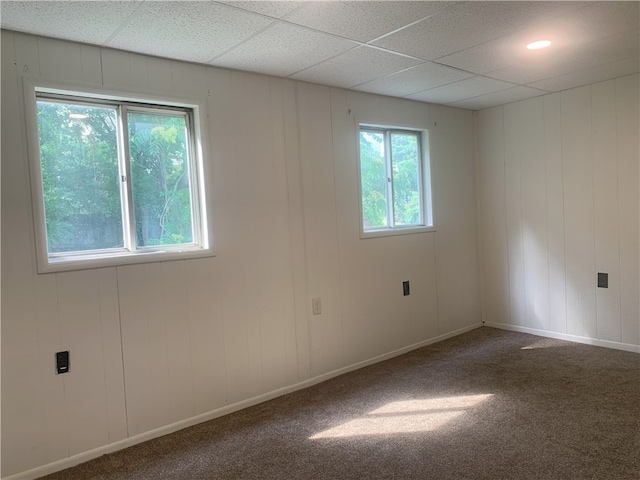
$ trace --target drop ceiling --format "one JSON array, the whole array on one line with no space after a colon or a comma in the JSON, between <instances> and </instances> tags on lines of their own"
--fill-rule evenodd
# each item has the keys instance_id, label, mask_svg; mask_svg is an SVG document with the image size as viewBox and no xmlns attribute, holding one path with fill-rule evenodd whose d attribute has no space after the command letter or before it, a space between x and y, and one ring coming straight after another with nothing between
<instances>
[{"instance_id":1,"label":"drop ceiling","mask_svg":"<svg viewBox=\"0 0 640 480\"><path fill-rule=\"evenodd\" d=\"M1 4L1 28L180 60L261 73L345 88L472 109L479 109L639 72L639 2L487 1L225 1L34 1L20 2L3 0ZM541 39L551 40L551 47L541 50L526 50L527 43Z\"/></svg>"}]
</instances>

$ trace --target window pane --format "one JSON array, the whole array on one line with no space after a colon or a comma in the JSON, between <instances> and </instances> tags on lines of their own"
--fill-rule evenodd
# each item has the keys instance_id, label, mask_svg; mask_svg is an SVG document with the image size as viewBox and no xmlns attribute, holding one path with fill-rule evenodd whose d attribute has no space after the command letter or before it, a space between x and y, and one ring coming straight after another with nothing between
<instances>
[{"instance_id":1,"label":"window pane","mask_svg":"<svg viewBox=\"0 0 640 480\"><path fill-rule=\"evenodd\" d=\"M137 246L170 245L193 243L190 178L187 143L188 138L185 115L160 114L130 111L128 115L129 143Z\"/></svg>"},{"instance_id":2,"label":"window pane","mask_svg":"<svg viewBox=\"0 0 640 480\"><path fill-rule=\"evenodd\" d=\"M391 140L392 168L394 207L394 220L396 225L413 225L421 223L421 207L419 179L420 175L419 166L420 161L418 136L414 134L391 133Z\"/></svg>"},{"instance_id":3,"label":"window pane","mask_svg":"<svg viewBox=\"0 0 640 480\"><path fill-rule=\"evenodd\" d=\"M386 187L387 181L386 176L384 134L376 132L360 131L360 158L363 224L364 229L387 226L387 212Z\"/></svg>"},{"instance_id":4,"label":"window pane","mask_svg":"<svg viewBox=\"0 0 640 480\"><path fill-rule=\"evenodd\" d=\"M117 149L116 112L114 108L90 106L42 100L37 102L37 115L48 249L49 253L81 251L119 247L123 247L122 216Z\"/></svg>"}]
</instances>

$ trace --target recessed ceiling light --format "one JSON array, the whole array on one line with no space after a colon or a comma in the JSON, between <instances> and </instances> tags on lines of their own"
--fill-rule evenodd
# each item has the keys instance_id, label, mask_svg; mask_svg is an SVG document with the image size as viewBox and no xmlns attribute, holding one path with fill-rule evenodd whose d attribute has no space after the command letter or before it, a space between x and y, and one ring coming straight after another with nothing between
<instances>
[{"instance_id":1,"label":"recessed ceiling light","mask_svg":"<svg viewBox=\"0 0 640 480\"><path fill-rule=\"evenodd\" d=\"M541 41L537 41L530 43L526 46L527 48L532 50L544 48L548 47L551 43L550 41L546 40L539 40Z\"/></svg>"},{"instance_id":2,"label":"recessed ceiling light","mask_svg":"<svg viewBox=\"0 0 640 480\"><path fill-rule=\"evenodd\" d=\"M70 116L68 117L75 119L86 119L87 117L87 115L86 114L72 113L68 115Z\"/></svg>"}]
</instances>

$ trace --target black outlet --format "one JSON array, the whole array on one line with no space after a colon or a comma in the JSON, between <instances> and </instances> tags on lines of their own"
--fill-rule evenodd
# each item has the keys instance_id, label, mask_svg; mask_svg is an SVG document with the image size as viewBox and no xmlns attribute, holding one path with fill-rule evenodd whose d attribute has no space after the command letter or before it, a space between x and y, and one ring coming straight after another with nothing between
<instances>
[{"instance_id":1,"label":"black outlet","mask_svg":"<svg viewBox=\"0 0 640 480\"><path fill-rule=\"evenodd\" d=\"M64 351L62 352L56 352L56 370L57 374L61 374L69 372L69 351Z\"/></svg>"},{"instance_id":2,"label":"black outlet","mask_svg":"<svg viewBox=\"0 0 640 480\"><path fill-rule=\"evenodd\" d=\"M608 288L608 273L600 273L599 271L598 276L598 287L601 288Z\"/></svg>"},{"instance_id":3,"label":"black outlet","mask_svg":"<svg viewBox=\"0 0 640 480\"><path fill-rule=\"evenodd\" d=\"M403 295L406 296L410 295L410 282L408 281L404 281L403 284Z\"/></svg>"}]
</instances>

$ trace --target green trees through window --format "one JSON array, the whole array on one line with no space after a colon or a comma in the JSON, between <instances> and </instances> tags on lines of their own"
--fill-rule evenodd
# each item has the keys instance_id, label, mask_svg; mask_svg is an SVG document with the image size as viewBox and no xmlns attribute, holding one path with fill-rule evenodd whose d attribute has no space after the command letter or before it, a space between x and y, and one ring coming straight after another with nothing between
<instances>
[{"instance_id":1,"label":"green trees through window","mask_svg":"<svg viewBox=\"0 0 640 480\"><path fill-rule=\"evenodd\" d=\"M116 108L110 107L101 107L49 101L37 101L39 140L46 227L49 252L67 252L124 247L122 212L119 179Z\"/></svg>"},{"instance_id":2,"label":"green trees through window","mask_svg":"<svg viewBox=\"0 0 640 480\"><path fill-rule=\"evenodd\" d=\"M40 97L36 103L40 159L48 253L52 254L124 248L130 250L150 246L191 244L194 240L192 192L189 152L188 112L121 105L94 104ZM127 125L125 133L119 125Z\"/></svg>"},{"instance_id":3,"label":"green trees through window","mask_svg":"<svg viewBox=\"0 0 640 480\"><path fill-rule=\"evenodd\" d=\"M361 128L360 133L360 163L363 227L365 231L406 226L424 225L422 193L420 132Z\"/></svg>"},{"instance_id":4,"label":"green trees through window","mask_svg":"<svg viewBox=\"0 0 640 480\"><path fill-rule=\"evenodd\" d=\"M186 128L184 116L174 116L139 113L128 113L129 145L136 227L136 239L138 246L192 243L192 230Z\"/></svg>"}]
</instances>

